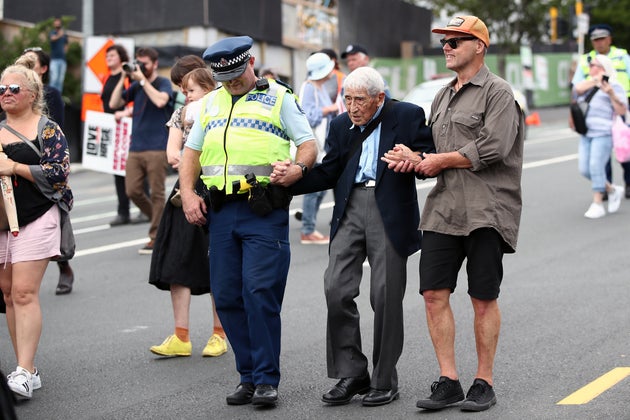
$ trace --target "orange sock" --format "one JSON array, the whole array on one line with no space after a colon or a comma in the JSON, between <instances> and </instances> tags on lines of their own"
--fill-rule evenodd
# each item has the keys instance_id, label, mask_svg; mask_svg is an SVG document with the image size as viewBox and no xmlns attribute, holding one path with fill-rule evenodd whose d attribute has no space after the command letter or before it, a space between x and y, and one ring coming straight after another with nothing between
<instances>
[{"instance_id":1,"label":"orange sock","mask_svg":"<svg viewBox=\"0 0 630 420\"><path fill-rule=\"evenodd\" d=\"M221 327L214 326L213 334L216 334L225 339L226 337L226 335L224 329Z\"/></svg>"},{"instance_id":2,"label":"orange sock","mask_svg":"<svg viewBox=\"0 0 630 420\"><path fill-rule=\"evenodd\" d=\"M184 342L188 342L190 341L189 334L189 330L186 328L179 327L175 327L175 334L180 340Z\"/></svg>"}]
</instances>

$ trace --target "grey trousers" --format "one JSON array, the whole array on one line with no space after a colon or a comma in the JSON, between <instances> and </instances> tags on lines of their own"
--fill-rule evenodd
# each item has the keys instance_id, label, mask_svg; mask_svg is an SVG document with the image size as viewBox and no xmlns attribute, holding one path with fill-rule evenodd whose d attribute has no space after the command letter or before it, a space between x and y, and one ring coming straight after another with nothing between
<instances>
[{"instance_id":1,"label":"grey trousers","mask_svg":"<svg viewBox=\"0 0 630 420\"><path fill-rule=\"evenodd\" d=\"M359 294L363 269L362 265L366 257L371 267L370 280L370 301L374 314L374 327L372 388L385 390L390 389L397 390L397 379L396 364L402 352L404 337L403 312L402 304L406 285L406 267L407 257L400 256L393 247L386 234L374 195L374 188L357 187L353 189L346 209L346 213L330 245L329 265L325 273L325 293L328 310L327 323L327 356L328 376L333 378L357 377L368 373L368 361L362 351L360 325L360 318L355 299Z\"/></svg>"}]
</instances>

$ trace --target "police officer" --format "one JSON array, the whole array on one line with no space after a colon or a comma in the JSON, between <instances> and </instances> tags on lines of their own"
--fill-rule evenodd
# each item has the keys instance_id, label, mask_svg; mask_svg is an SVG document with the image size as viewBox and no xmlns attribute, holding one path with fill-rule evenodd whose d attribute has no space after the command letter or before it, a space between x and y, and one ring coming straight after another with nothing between
<instances>
[{"instance_id":1,"label":"police officer","mask_svg":"<svg viewBox=\"0 0 630 420\"><path fill-rule=\"evenodd\" d=\"M221 82L223 86L202 98L200 116L193 126L185 147L180 172L180 189L184 212L188 221L198 225L208 224L210 235L210 279L217 311L235 355L240 384L226 399L229 405L251 404L262 406L276 406L280 373L279 361L281 338L280 312L289 268L290 252L288 237L288 194L286 189L274 183L270 178L273 162L290 160L290 140L297 146L295 161L286 167L285 179L294 182L303 177L316 160L317 148L309 123L289 88L273 80L257 79L254 70L255 58L251 55L252 39L246 35L222 39L208 48L202 57L209 63L216 81ZM195 181L200 173L210 197L209 204L194 191Z\"/></svg>"},{"instance_id":2,"label":"police officer","mask_svg":"<svg viewBox=\"0 0 630 420\"><path fill-rule=\"evenodd\" d=\"M590 52L581 56L572 80L572 86L576 86L577 83L589 78L589 63L598 54L602 54L610 58L616 71L617 80L624 88L629 99L630 99L630 57L626 49L619 48L611 44L613 31L611 26L606 24L598 24L592 26L589 30L589 35L593 48ZM621 163L624 171L625 191L625 197L630 199L630 162ZM609 161L606 168L608 181L612 182L611 166Z\"/></svg>"}]
</instances>

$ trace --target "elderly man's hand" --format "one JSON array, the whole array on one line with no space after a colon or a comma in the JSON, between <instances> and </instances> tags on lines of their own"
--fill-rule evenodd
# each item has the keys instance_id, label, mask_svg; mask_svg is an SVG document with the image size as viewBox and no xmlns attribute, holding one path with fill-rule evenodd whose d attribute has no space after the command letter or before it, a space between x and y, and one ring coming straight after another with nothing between
<instances>
[{"instance_id":1,"label":"elderly man's hand","mask_svg":"<svg viewBox=\"0 0 630 420\"><path fill-rule=\"evenodd\" d=\"M416 167L422 160L421 156L416 152L414 152L406 146L402 144L396 144L394 148L385 153L381 159L388 164L388 168L397 172L402 172L406 173L414 171Z\"/></svg>"}]
</instances>

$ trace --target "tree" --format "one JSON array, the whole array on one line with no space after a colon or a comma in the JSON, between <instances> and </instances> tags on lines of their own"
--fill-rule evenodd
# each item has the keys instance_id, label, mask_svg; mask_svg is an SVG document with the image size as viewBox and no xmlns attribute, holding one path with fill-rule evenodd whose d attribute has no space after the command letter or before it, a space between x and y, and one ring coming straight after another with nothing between
<instances>
[{"instance_id":1,"label":"tree","mask_svg":"<svg viewBox=\"0 0 630 420\"><path fill-rule=\"evenodd\" d=\"M531 45L548 40L549 28L548 14L551 6L557 7L561 18L569 21L573 13L574 1L564 0L547 1L533 0L522 0L518 1L500 0L489 1L485 0L408 0L415 4L429 4L432 9L438 12L444 10L449 16L458 13L464 13L478 16L487 24L492 39L496 39L496 44L501 53L518 53L521 44L526 43ZM572 31L568 31L568 37L572 36Z\"/></svg>"}]
</instances>

